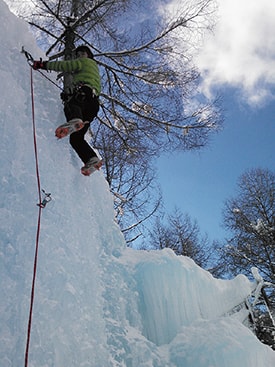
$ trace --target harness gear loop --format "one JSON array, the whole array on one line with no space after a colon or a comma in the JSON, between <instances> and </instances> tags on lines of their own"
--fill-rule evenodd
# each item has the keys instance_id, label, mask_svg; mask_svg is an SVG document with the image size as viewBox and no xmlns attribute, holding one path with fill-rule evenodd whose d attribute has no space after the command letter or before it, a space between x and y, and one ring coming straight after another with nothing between
<instances>
[{"instance_id":1,"label":"harness gear loop","mask_svg":"<svg viewBox=\"0 0 275 367\"><path fill-rule=\"evenodd\" d=\"M72 89L68 92L66 92L62 91L60 95L61 99L63 103L64 104L68 103L73 97L77 99L79 101L83 101L86 97L86 93L83 89L83 87L89 88L90 89L92 98L98 98L96 91L96 89L87 84L83 82L79 82L78 84L71 88Z\"/></svg>"}]
</instances>

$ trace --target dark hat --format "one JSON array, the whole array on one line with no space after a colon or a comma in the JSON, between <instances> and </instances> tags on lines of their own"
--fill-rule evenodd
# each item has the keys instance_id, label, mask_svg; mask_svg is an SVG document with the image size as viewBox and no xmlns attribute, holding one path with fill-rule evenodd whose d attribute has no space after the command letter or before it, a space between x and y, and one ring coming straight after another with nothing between
<instances>
[{"instance_id":1,"label":"dark hat","mask_svg":"<svg viewBox=\"0 0 275 367\"><path fill-rule=\"evenodd\" d=\"M82 51L87 53L89 58L91 58L91 60L94 56L92 52L88 46L84 45L82 45L78 46L75 50L75 54L77 54L78 51Z\"/></svg>"}]
</instances>

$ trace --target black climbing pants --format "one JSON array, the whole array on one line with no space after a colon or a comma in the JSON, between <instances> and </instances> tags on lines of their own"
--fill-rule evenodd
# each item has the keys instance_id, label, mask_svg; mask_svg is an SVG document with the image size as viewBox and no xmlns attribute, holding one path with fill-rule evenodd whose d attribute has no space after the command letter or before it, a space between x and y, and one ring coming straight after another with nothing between
<instances>
[{"instance_id":1,"label":"black climbing pants","mask_svg":"<svg viewBox=\"0 0 275 367\"><path fill-rule=\"evenodd\" d=\"M84 138L92 120L96 117L99 110L99 103L98 98L93 93L92 89L86 86L83 86L77 90L67 102L66 100L64 107L64 111L67 121L70 121L71 119L78 118L84 122L88 121L89 123L85 124L84 128L70 135L70 143L73 148L84 163L87 163L89 159L97 155L94 151Z\"/></svg>"}]
</instances>

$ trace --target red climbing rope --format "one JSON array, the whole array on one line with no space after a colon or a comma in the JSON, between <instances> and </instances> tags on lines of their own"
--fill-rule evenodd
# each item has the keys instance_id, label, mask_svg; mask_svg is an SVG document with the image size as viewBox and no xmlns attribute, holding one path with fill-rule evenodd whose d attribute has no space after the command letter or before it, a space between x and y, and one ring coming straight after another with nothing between
<instances>
[{"instance_id":1,"label":"red climbing rope","mask_svg":"<svg viewBox=\"0 0 275 367\"><path fill-rule=\"evenodd\" d=\"M28 322L27 339L25 353L25 367L28 367L28 362L29 350L31 331L32 322L33 306L34 302L35 284L37 269L38 255L40 228L42 209L43 207L40 205L38 205L39 209L38 210L38 217L36 237L35 255L34 257L33 274L30 303L29 318ZM31 72L31 90L32 112L32 119L33 139L35 158L36 169L37 185L38 192L39 198L39 204L42 201L41 194L40 178L39 173L38 156L36 136L35 120L34 107L34 101L33 78L33 73L32 68L30 68Z\"/></svg>"}]
</instances>

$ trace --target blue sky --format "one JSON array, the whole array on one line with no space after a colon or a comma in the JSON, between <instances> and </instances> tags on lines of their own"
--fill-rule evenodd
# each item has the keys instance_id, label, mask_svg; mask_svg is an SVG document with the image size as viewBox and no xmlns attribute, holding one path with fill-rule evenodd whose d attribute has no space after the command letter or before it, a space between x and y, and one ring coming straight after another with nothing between
<instances>
[{"instance_id":1,"label":"blue sky","mask_svg":"<svg viewBox=\"0 0 275 367\"><path fill-rule=\"evenodd\" d=\"M185 152L171 156L163 156L158 161L159 177L165 206L169 213L176 207L189 214L192 218L197 220L202 232L207 232L211 240L224 238L226 234L221 226L222 220L222 210L225 200L237 194L237 181L241 174L251 168L260 167L275 170L275 102L256 110L246 105L240 105L236 94L231 93L224 96L224 105L226 109L224 127L220 133L214 135L210 144L199 152Z\"/></svg>"},{"instance_id":2,"label":"blue sky","mask_svg":"<svg viewBox=\"0 0 275 367\"><path fill-rule=\"evenodd\" d=\"M172 156L161 157L158 161L159 175L165 206L170 213L176 206L197 220L202 231L209 234L210 239L224 239L226 233L221 227L223 202L236 194L238 178L248 169L258 167L275 170L275 36L274 28L275 20L275 2L268 0L217 0L218 8L217 24L211 33L204 35L201 46L194 57L195 63L201 73L202 81L198 91L209 97L217 92L222 94L224 98L225 118L223 131L213 136L209 146L199 152L186 152ZM168 10L176 14L181 0L172 0L167 3Z\"/></svg>"}]
</instances>

